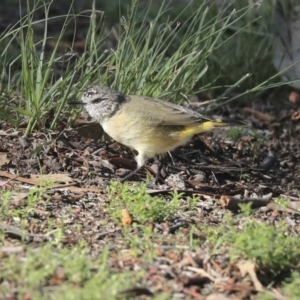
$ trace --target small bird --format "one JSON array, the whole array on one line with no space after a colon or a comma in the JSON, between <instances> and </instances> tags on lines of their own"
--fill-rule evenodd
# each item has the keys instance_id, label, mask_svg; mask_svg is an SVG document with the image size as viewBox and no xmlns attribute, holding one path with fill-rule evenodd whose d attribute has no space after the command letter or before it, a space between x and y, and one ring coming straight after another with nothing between
<instances>
[{"instance_id":1,"label":"small bird","mask_svg":"<svg viewBox=\"0 0 300 300\"><path fill-rule=\"evenodd\" d=\"M245 121L213 119L202 115L188 108L165 101L144 96L130 95L125 95L114 89L103 86L93 86L84 93L80 100L73 101L68 103L83 105L90 116L100 123L106 133L118 142L135 150L139 153L136 157L137 167L138 168L121 180L126 180L137 172L144 166L148 159L158 155L164 154L189 141L194 135L209 131L217 127L234 126L246 126Z\"/></svg>"}]
</instances>

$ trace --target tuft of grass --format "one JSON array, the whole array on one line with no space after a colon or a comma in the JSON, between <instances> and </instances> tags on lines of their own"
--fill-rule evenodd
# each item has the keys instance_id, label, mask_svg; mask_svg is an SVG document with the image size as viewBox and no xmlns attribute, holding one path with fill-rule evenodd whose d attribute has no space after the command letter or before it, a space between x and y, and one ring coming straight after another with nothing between
<instances>
[{"instance_id":1,"label":"tuft of grass","mask_svg":"<svg viewBox=\"0 0 300 300\"><path fill-rule=\"evenodd\" d=\"M299 272L293 272L291 278L286 280L286 281L283 286L283 295L287 297L291 300L296 300L300 298L300 288L299 290L300 282L300 276Z\"/></svg>"},{"instance_id":2,"label":"tuft of grass","mask_svg":"<svg viewBox=\"0 0 300 300\"><path fill-rule=\"evenodd\" d=\"M299 287L300 281L300 276L299 272L293 272L290 278L286 279L286 280L283 284L283 289L282 287L281 292L282 298L292 300L298 300L300 297L300 291ZM273 300L275 296L271 294L266 291L261 293L259 299L262 300Z\"/></svg>"},{"instance_id":3,"label":"tuft of grass","mask_svg":"<svg viewBox=\"0 0 300 300\"><path fill-rule=\"evenodd\" d=\"M15 218L19 220L26 220L34 210L38 202L42 200L47 202L47 195L46 191L51 184L50 180L49 182L44 182L44 186L35 186L28 191L24 197L24 204L19 207L14 207L14 209L11 209L11 202L13 201L14 197L19 195L19 191L8 191L0 193L0 215L4 218Z\"/></svg>"},{"instance_id":4,"label":"tuft of grass","mask_svg":"<svg viewBox=\"0 0 300 300\"><path fill-rule=\"evenodd\" d=\"M67 116L66 103L71 99L77 98L85 86L96 78L100 77L98 73L99 68L103 67L103 54L98 54L98 48L103 39L100 32L96 38L95 33L100 25L98 25L100 13L93 7L90 17L90 27L86 37L86 50L81 56L73 49L74 39L70 49L61 50L64 35L70 23L76 16L71 14L73 2L70 6L69 13L55 17L49 17L49 13L52 2L37 1L33 3L27 0L26 9L28 13L16 24L0 35L0 45L7 44L2 53L3 63L3 69L1 85L6 92L0 99L0 104L6 112L3 118L9 120L14 119L13 124L17 127L26 123L25 137L35 129L44 130L48 129L53 130L60 121ZM48 27L50 22L64 19L60 33L54 40L54 48L49 52L47 43L50 39ZM7 53L14 49L16 43L20 48L20 53L12 59ZM43 8L45 17L41 20L35 20L35 13ZM40 28L44 28L42 40L36 41ZM10 101L11 95L17 91L17 96L14 102ZM20 1L20 12L23 7ZM60 70L63 65L63 76ZM74 28L74 35L77 29Z\"/></svg>"},{"instance_id":5,"label":"tuft of grass","mask_svg":"<svg viewBox=\"0 0 300 300\"><path fill-rule=\"evenodd\" d=\"M220 72L214 66L216 61L222 61L222 68L226 60L218 53L226 54L227 44L234 40L235 36L246 34L241 28L245 29L250 21L249 15L254 6L242 6L225 14L222 10L217 12L208 0L197 4L192 1L178 11L164 0L160 5L156 14L153 14L153 5L141 6L138 0L131 1L126 10L124 5L119 6L125 10L119 24L110 29L103 19L103 13L96 10L94 1L89 14L73 14L73 1L66 15L50 17L49 12L53 3L26 0L27 14L0 36L1 61L2 71L0 78L0 85L4 91L0 99L1 112L0 117L9 121L16 127L26 124L25 137L35 130L54 130L59 123L70 116L66 103L78 97L84 88L91 84L107 85L126 93L167 98L177 102L182 100L186 95L202 90L213 89ZM74 49L75 34L78 29L74 21L78 16L89 18L84 51L80 53ZM250 77L243 71L231 81L229 90L239 85ZM64 46L64 37L67 29L73 24L74 39L68 48ZM49 32L49 23L62 22L60 33L53 38ZM43 8L45 19L36 20L35 14ZM47 48L49 40L54 41L54 46L50 52ZM110 41L112 35L117 42L116 46L110 47ZM228 34L234 27L239 34ZM20 13L24 8L24 3L20 1ZM16 52L16 45L21 50ZM230 66L230 73L235 74ZM259 49L266 49L261 45ZM257 30L251 33L257 34ZM40 33L42 27L42 37Z\"/></svg>"},{"instance_id":6,"label":"tuft of grass","mask_svg":"<svg viewBox=\"0 0 300 300\"><path fill-rule=\"evenodd\" d=\"M227 30L247 14L250 7L243 7L239 12L233 11L228 14L216 13L209 1L204 1L200 4L193 6L193 1L188 4L176 15L172 15L170 6L163 1L153 19L149 21L151 10L150 3L142 12L138 11L138 5L139 1L135 0L130 7L126 17L122 17L119 32L119 45L113 52L108 61L108 68L102 79L108 82L112 86L124 92L157 97L167 97L175 101L181 101L183 95L187 95L196 89L204 90L213 87L214 80L208 82L204 79L210 66L208 61L215 51L226 43L227 39L222 38ZM236 84L246 78L236 80Z\"/></svg>"},{"instance_id":7,"label":"tuft of grass","mask_svg":"<svg viewBox=\"0 0 300 300\"><path fill-rule=\"evenodd\" d=\"M232 261L237 261L240 259L248 259L255 260L258 269L260 273L266 273L275 276L285 271L297 270L300 266L300 254L298 250L300 246L300 242L298 236L293 236L288 233L288 225L282 222L276 226L261 223L249 218L251 211L248 206L243 208L246 214L246 219L240 219L242 225L239 226L243 229L236 231L236 223L240 220L229 215L225 216L224 224L218 228L206 229L208 233L208 240L214 244L215 250L223 248L226 248L230 255Z\"/></svg>"},{"instance_id":8,"label":"tuft of grass","mask_svg":"<svg viewBox=\"0 0 300 300\"><path fill-rule=\"evenodd\" d=\"M259 84L266 81L277 73L273 65L273 40L274 38L273 21L270 15L273 10L273 1L269 0L259 1L254 5L249 7L249 0L242 0L240 1L231 1L225 2L222 8L219 7L218 13L225 14L235 11L236 16L240 15L242 10L247 8L247 13L235 23L230 25L222 36L219 41L219 46L209 59L209 63L211 67L207 75L212 80L216 80L216 84L220 86L225 91L227 86L231 90L232 83L237 81L247 73L252 74L247 79L238 86L235 86L235 92L242 93L246 90L253 88ZM216 74L219 74L217 81ZM262 64L265 67L261 68Z\"/></svg>"},{"instance_id":9,"label":"tuft of grass","mask_svg":"<svg viewBox=\"0 0 300 300\"><path fill-rule=\"evenodd\" d=\"M2 218L6 217L10 215L9 204L10 206L10 201L12 196L12 192L10 191L0 192L0 214Z\"/></svg>"},{"instance_id":10,"label":"tuft of grass","mask_svg":"<svg viewBox=\"0 0 300 300\"><path fill-rule=\"evenodd\" d=\"M108 189L108 195L110 200L109 211L113 218L119 222L120 222L121 214L122 209L126 208L130 213L135 221L143 224L147 222L151 222L164 221L172 218L180 207L180 202L181 194L175 191L172 195L170 201L157 196L150 196L147 192L145 183L139 183L130 185L127 183L122 184L118 182L112 182Z\"/></svg>"},{"instance_id":11,"label":"tuft of grass","mask_svg":"<svg viewBox=\"0 0 300 300\"><path fill-rule=\"evenodd\" d=\"M229 130L227 135L229 139L230 139L234 142L236 142L240 140L243 135L243 129L238 128L234 127L233 128L229 128L231 129Z\"/></svg>"},{"instance_id":12,"label":"tuft of grass","mask_svg":"<svg viewBox=\"0 0 300 300\"><path fill-rule=\"evenodd\" d=\"M115 299L119 293L135 284L138 280L142 278L143 272L125 272L119 273L108 268L108 249L105 249L95 260L89 256L87 249L82 245L76 245L70 249L65 248L59 249L55 249L52 245L48 244L36 250L28 248L26 252L26 257L21 253L2 257L0 264L1 274L1 280L7 284L0 284L0 297L5 299L9 295L19 298L29 297L35 299ZM127 299L125 295L123 299Z\"/></svg>"},{"instance_id":13,"label":"tuft of grass","mask_svg":"<svg viewBox=\"0 0 300 300\"><path fill-rule=\"evenodd\" d=\"M300 255L298 251L300 244L298 237L290 237L286 236L287 226L283 225L277 228L273 226L260 224L256 222L250 222L245 227L243 232L238 235L230 234L226 235L227 241L229 242L233 242L234 246L231 252L233 259L241 255L245 255L246 257L255 259L258 266L260 266L263 270L267 270L275 274L277 274L284 270L295 268L299 268L299 261Z\"/></svg>"}]
</instances>

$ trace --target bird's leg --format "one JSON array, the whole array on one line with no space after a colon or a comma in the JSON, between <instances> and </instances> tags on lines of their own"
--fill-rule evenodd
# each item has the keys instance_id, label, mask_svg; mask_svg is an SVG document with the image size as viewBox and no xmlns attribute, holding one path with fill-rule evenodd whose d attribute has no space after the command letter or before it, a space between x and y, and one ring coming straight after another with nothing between
<instances>
[{"instance_id":1,"label":"bird's leg","mask_svg":"<svg viewBox=\"0 0 300 300\"><path fill-rule=\"evenodd\" d=\"M122 182L123 182L127 180L135 174L144 166L146 159L146 157L137 155L139 156L136 157L137 164L138 162L138 167L133 171L126 176L119 181ZM155 184L156 184L161 181L160 174L160 173L162 169L163 164L160 160L158 156L155 160L155 164L156 163L158 167L157 166L157 170L155 173ZM154 171L152 170L151 170L152 172Z\"/></svg>"},{"instance_id":2,"label":"bird's leg","mask_svg":"<svg viewBox=\"0 0 300 300\"><path fill-rule=\"evenodd\" d=\"M155 161L156 164L157 162L157 170L155 178L155 184L158 184L160 180L160 173L162 169L162 163L159 159L158 157Z\"/></svg>"},{"instance_id":3,"label":"bird's leg","mask_svg":"<svg viewBox=\"0 0 300 300\"><path fill-rule=\"evenodd\" d=\"M144 166L147 159L146 155L144 154L140 154L144 152L142 151L138 151L139 154L135 157L135 159L137 163L137 168L126 176L119 181L123 182L127 180L135 174Z\"/></svg>"},{"instance_id":4,"label":"bird's leg","mask_svg":"<svg viewBox=\"0 0 300 300\"><path fill-rule=\"evenodd\" d=\"M170 151L167 152L171 160L173 166L175 166L175 164L172 154L171 155Z\"/></svg>"},{"instance_id":5,"label":"bird's leg","mask_svg":"<svg viewBox=\"0 0 300 300\"><path fill-rule=\"evenodd\" d=\"M121 179L120 178L120 182L123 182L127 180L138 172L142 167L141 165L140 167L138 167L133 171L128 174L128 175Z\"/></svg>"}]
</instances>

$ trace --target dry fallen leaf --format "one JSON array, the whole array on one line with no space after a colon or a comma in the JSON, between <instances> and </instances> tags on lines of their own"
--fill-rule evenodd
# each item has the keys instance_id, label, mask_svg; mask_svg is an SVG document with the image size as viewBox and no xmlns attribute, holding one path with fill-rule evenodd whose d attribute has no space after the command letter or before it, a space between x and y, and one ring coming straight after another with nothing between
<instances>
[{"instance_id":1,"label":"dry fallen leaf","mask_svg":"<svg viewBox=\"0 0 300 300\"><path fill-rule=\"evenodd\" d=\"M15 192L17 193L13 193L11 196L11 203L16 203L24 199L28 196L28 192Z\"/></svg>"},{"instance_id":2,"label":"dry fallen leaf","mask_svg":"<svg viewBox=\"0 0 300 300\"><path fill-rule=\"evenodd\" d=\"M235 298L230 297L230 298L224 295L225 294L218 293L214 293L216 294L212 294L205 298L207 300L231 300Z\"/></svg>"},{"instance_id":3,"label":"dry fallen leaf","mask_svg":"<svg viewBox=\"0 0 300 300\"><path fill-rule=\"evenodd\" d=\"M122 212L122 216L121 221L122 219L122 224L125 226L130 226L132 224L132 220L133 221L131 216L128 210L127 209L123 209Z\"/></svg>"},{"instance_id":4,"label":"dry fallen leaf","mask_svg":"<svg viewBox=\"0 0 300 300\"><path fill-rule=\"evenodd\" d=\"M290 93L289 97L289 101L294 104L296 105L300 105L300 94L296 92L295 93L294 91Z\"/></svg>"},{"instance_id":5,"label":"dry fallen leaf","mask_svg":"<svg viewBox=\"0 0 300 300\"><path fill-rule=\"evenodd\" d=\"M0 166L1 166L9 162L9 159L7 157L7 153L1 153L0 151Z\"/></svg>"},{"instance_id":6,"label":"dry fallen leaf","mask_svg":"<svg viewBox=\"0 0 300 300\"><path fill-rule=\"evenodd\" d=\"M251 261L242 261L237 264L237 265L240 270L242 277L243 277L248 274L250 277L256 290L259 291L264 291L264 288L258 279L256 275L255 268L255 263Z\"/></svg>"},{"instance_id":7,"label":"dry fallen leaf","mask_svg":"<svg viewBox=\"0 0 300 300\"><path fill-rule=\"evenodd\" d=\"M300 112L298 111L296 111L292 114L291 119L294 121L298 121L300 118Z\"/></svg>"},{"instance_id":8,"label":"dry fallen leaf","mask_svg":"<svg viewBox=\"0 0 300 300\"><path fill-rule=\"evenodd\" d=\"M66 183L66 184L71 182L74 180L67 174L62 173L60 174L31 174L31 178L33 179L46 181L47 180L59 183Z\"/></svg>"},{"instance_id":9,"label":"dry fallen leaf","mask_svg":"<svg viewBox=\"0 0 300 300\"><path fill-rule=\"evenodd\" d=\"M217 281L216 280L216 278L215 278L202 268L188 267L186 268L189 270L195 272L201 276L203 277L207 277L209 279L213 282Z\"/></svg>"},{"instance_id":10,"label":"dry fallen leaf","mask_svg":"<svg viewBox=\"0 0 300 300\"><path fill-rule=\"evenodd\" d=\"M3 131L5 130L0 130L0 136L17 136L19 132L14 130L15 129L11 129L13 130L13 132L9 131L10 132Z\"/></svg>"}]
</instances>

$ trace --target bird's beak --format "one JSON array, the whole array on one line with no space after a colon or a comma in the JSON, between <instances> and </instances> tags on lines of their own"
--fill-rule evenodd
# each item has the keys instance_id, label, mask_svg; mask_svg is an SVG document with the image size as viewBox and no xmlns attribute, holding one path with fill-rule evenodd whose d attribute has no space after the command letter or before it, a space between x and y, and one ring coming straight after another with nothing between
<instances>
[{"instance_id":1,"label":"bird's beak","mask_svg":"<svg viewBox=\"0 0 300 300\"><path fill-rule=\"evenodd\" d=\"M74 101L69 101L68 104L71 105L83 105L87 104L85 103L81 100L72 100Z\"/></svg>"}]
</instances>

